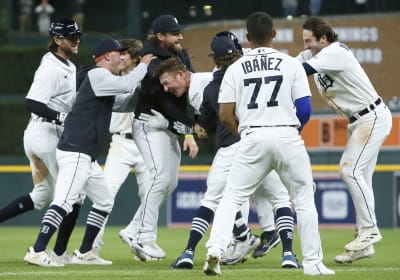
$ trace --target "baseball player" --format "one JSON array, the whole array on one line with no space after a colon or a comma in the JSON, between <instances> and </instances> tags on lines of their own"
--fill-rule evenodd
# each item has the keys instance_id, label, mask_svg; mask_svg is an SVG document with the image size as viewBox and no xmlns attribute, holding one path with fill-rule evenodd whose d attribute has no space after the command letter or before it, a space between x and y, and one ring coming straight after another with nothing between
<instances>
[{"instance_id":1,"label":"baseball player","mask_svg":"<svg viewBox=\"0 0 400 280\"><path fill-rule=\"evenodd\" d=\"M356 217L357 237L351 242L345 245L345 252L335 258L336 262L341 263L348 262L365 257L370 257L375 253L372 244L379 242L382 238L377 225L375 210L374 196L372 184L372 178L380 148L390 132L392 124L391 113L378 94L361 66L349 48L344 44L338 41L338 36L327 22L320 18L311 18L303 23L303 39L305 51L297 57L303 61L303 65L308 75L314 75L316 84L323 99L337 112L349 120L348 127L348 138L346 147L342 155L339 165L339 174L349 190L355 207Z\"/></svg>"},{"instance_id":2,"label":"baseball player","mask_svg":"<svg viewBox=\"0 0 400 280\"><path fill-rule=\"evenodd\" d=\"M204 97L197 120L201 126L206 128L207 132L217 132L220 146L212 164L207 180L207 189L198 211L192 222L192 227L187 247L182 254L172 265L175 268L192 268L195 248L209 226L221 197L226 184L226 177L229 171L231 163L237 151L239 137L231 134L218 120L218 105L217 101L219 86L225 71L227 67L241 56L232 39L226 36L219 36L214 38L211 44L212 54L219 70L215 71L213 81L204 90ZM282 268L296 268L300 267L292 251L294 219L290 206L290 198L285 188L280 181L277 173L273 172L263 180L263 188L267 188L265 197L271 200L276 208L278 229L283 241L284 247L282 262ZM171 58L161 63L157 70L161 83L166 91L173 92L191 91L192 84L196 84L199 73L192 73L177 59ZM240 210L236 216L233 228L234 242L222 256L221 263L232 264L245 260L248 254L260 244L260 240L252 234L246 224ZM262 214L267 214L273 217L273 211ZM248 204L243 207L248 209ZM184 81L179 83L177 80Z\"/></svg>"},{"instance_id":3,"label":"baseball player","mask_svg":"<svg viewBox=\"0 0 400 280\"><path fill-rule=\"evenodd\" d=\"M112 263L101 258L95 254L92 248L94 240L104 223L113 206L113 198L110 191L105 182L103 172L96 160L105 143L107 134L109 128L112 110L132 110L130 102L133 96L132 91L139 83L146 73L148 63L154 58L152 54L145 55L139 65L127 75L123 76L113 75L118 73L120 61L120 52L125 51L115 39L108 38L101 41L99 45L93 50L93 57L96 62L96 66L81 68L77 76L79 92L71 111L65 120L63 133L57 146L56 155L59 168L54 198L44 216L42 220L41 229L34 246L30 247L24 259L28 263L43 266L63 266L64 264L57 262L48 255L46 248L51 237L58 228L64 217L72 210L72 206L79 198L79 194L84 190L93 203L87 219L86 230L79 250L75 250L71 263L82 264L108 265Z\"/></svg>"},{"instance_id":4,"label":"baseball player","mask_svg":"<svg viewBox=\"0 0 400 280\"><path fill-rule=\"evenodd\" d=\"M32 210L40 210L49 205L53 198L56 178L58 174L58 168L56 160L56 146L62 133L65 116L69 113L76 98L76 68L70 57L77 54L82 34L77 24L71 20L60 20L51 23L49 28L50 42L47 53L42 57L40 66L35 73L33 82L26 97L26 107L31 113L31 117L24 134L24 147L26 155L30 162L34 187L30 193L18 198L0 210L0 222L4 221ZM83 198L73 205L73 211L64 220L60 227L54 250L51 254L61 262L69 262L69 256L67 250L67 243L74 227Z\"/></svg>"},{"instance_id":5,"label":"baseball player","mask_svg":"<svg viewBox=\"0 0 400 280\"><path fill-rule=\"evenodd\" d=\"M182 27L173 15L161 15L152 22L153 34L150 34L144 46L143 53L152 53L158 57L150 63L147 74L142 82L137 104L133 132L136 143L151 177L150 187L146 189L143 198L134 218L136 222L134 236L129 236L130 246L134 252L141 260L145 261L147 256L159 259L163 259L166 255L163 249L156 243L157 231L158 212L162 201L172 193L177 185L181 154L181 150L178 139L178 132L172 125L174 121L179 121L191 128L190 132L203 130L187 114L186 110L187 104L187 93L171 94L164 91L157 78L153 77L155 69L161 61L171 57L179 57L191 70L191 64L187 53L180 43L183 38L181 31ZM151 114L151 109L155 109L165 116L170 122L162 129L150 127L138 118L141 113ZM191 133L184 138L183 151L189 149L189 156L193 158L198 154L198 147Z\"/></svg>"},{"instance_id":6,"label":"baseball player","mask_svg":"<svg viewBox=\"0 0 400 280\"><path fill-rule=\"evenodd\" d=\"M269 253L271 249L277 246L280 242L280 237L275 228L275 217L273 207L269 199L270 196L268 191L264 188L258 188L253 196L256 210L257 210L259 223L262 230L261 237L260 235L261 242L258 247L254 250L252 254L254 258L262 257ZM221 36L225 36L229 38L234 42L235 46L242 54L246 54L252 50L249 48L243 48L239 42L238 38L231 32L227 31L223 31L216 34L216 37ZM291 247L293 242L289 241L285 243L289 246L284 246L284 251L291 251ZM229 252L229 248L235 248L235 246L229 245L227 252L224 253L223 257L230 254L235 254L235 252ZM280 186L281 184L280 180L276 178L275 180ZM244 210L244 205L242 208L242 213ZM269 182L272 184L275 182ZM284 238L287 240L289 238ZM234 257L229 257L232 259Z\"/></svg>"},{"instance_id":7,"label":"baseball player","mask_svg":"<svg viewBox=\"0 0 400 280\"><path fill-rule=\"evenodd\" d=\"M128 176L132 167L134 167L138 188L138 195L142 200L144 191L149 185L150 179L150 175L145 165L142 157L133 138L132 130L134 118L133 112L125 113L113 112L111 118L110 127L110 131L112 138L108 152L104 168L104 175L107 185L110 189L114 200L121 186ZM143 47L142 41L134 39L123 39L119 41L121 46L128 49L121 53L120 75L126 75L134 69L140 62L140 53ZM94 247L99 255L103 242L102 237L104 233L104 226L94 241ZM125 232L130 229L128 225L126 228L121 230L119 234L123 241L126 235Z\"/></svg>"},{"instance_id":8,"label":"baseball player","mask_svg":"<svg viewBox=\"0 0 400 280\"><path fill-rule=\"evenodd\" d=\"M220 105L219 116L221 121L233 134L241 136L227 179L225 190L216 212L210 238L206 245L208 249L204 270L206 275L219 275L221 254L227 247L230 237L230 230L233 225L235 213L257 188L268 173L275 170L288 190L295 205L303 258L302 264L306 275L327 275L335 273L323 265L321 244L318 226L318 218L313 195L313 183L310 160L299 132L309 118L311 112L310 91L306 75L300 63L295 59L272 48L272 41L276 34L271 16L264 12L255 12L246 19L247 38L251 45L252 50L230 66L225 73L221 86L218 101Z\"/></svg>"}]
</instances>

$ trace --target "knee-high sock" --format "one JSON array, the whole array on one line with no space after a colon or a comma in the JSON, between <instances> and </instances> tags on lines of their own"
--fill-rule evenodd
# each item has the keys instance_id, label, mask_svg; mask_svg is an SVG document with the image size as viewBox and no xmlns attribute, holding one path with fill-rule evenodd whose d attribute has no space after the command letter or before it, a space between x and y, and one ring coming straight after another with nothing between
<instances>
[{"instance_id":1,"label":"knee-high sock","mask_svg":"<svg viewBox=\"0 0 400 280\"><path fill-rule=\"evenodd\" d=\"M294 221L293 213L290 207L284 207L282 208L277 209L276 214L276 219L277 227L280 237L282 243L283 251L284 252L288 251L292 252L293 237Z\"/></svg>"},{"instance_id":2,"label":"knee-high sock","mask_svg":"<svg viewBox=\"0 0 400 280\"><path fill-rule=\"evenodd\" d=\"M210 209L206 207L202 206L201 205L197 212L192 221L192 223L188 242L187 246L185 250L191 250L194 252L197 245L202 238L209 227L209 225L214 215L214 212Z\"/></svg>"},{"instance_id":3,"label":"knee-high sock","mask_svg":"<svg viewBox=\"0 0 400 280\"><path fill-rule=\"evenodd\" d=\"M69 240L71 236L73 230L76 224L76 221L79 215L81 205L79 204L75 204L74 203L72 212L65 216L59 228L54 250L55 253L60 256L61 255L66 251Z\"/></svg>"},{"instance_id":4,"label":"knee-high sock","mask_svg":"<svg viewBox=\"0 0 400 280\"><path fill-rule=\"evenodd\" d=\"M17 198L13 201L0 210L0 223L29 211L34 209L34 205L32 200L29 194L25 195L18 198Z\"/></svg>"},{"instance_id":5,"label":"knee-high sock","mask_svg":"<svg viewBox=\"0 0 400 280\"><path fill-rule=\"evenodd\" d=\"M86 229L82 243L79 250L81 253L85 253L91 250L94 240L105 222L106 218L107 217L109 213L94 208L93 207L89 213L86 224Z\"/></svg>"},{"instance_id":6,"label":"knee-high sock","mask_svg":"<svg viewBox=\"0 0 400 280\"><path fill-rule=\"evenodd\" d=\"M239 210L236 215L236 216L233 229L233 234L237 240L241 240L242 241L246 240L249 229L246 224L241 212Z\"/></svg>"},{"instance_id":7,"label":"knee-high sock","mask_svg":"<svg viewBox=\"0 0 400 280\"><path fill-rule=\"evenodd\" d=\"M41 227L38 237L34 245L35 252L40 252L45 250L51 238L54 233L59 227L62 221L66 214L66 211L60 207L55 205L51 205L49 209L46 212L42 220Z\"/></svg>"}]
</instances>

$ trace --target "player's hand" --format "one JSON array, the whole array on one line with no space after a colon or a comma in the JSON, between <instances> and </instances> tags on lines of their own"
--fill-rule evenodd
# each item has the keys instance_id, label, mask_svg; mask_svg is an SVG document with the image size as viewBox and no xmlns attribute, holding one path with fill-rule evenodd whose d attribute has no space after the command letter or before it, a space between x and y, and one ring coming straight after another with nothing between
<instances>
[{"instance_id":1,"label":"player's hand","mask_svg":"<svg viewBox=\"0 0 400 280\"><path fill-rule=\"evenodd\" d=\"M199 138L200 139L207 139L208 137L208 135L205 129L198 124L196 124L195 123L194 130L196 134Z\"/></svg>"},{"instance_id":2,"label":"player's hand","mask_svg":"<svg viewBox=\"0 0 400 280\"><path fill-rule=\"evenodd\" d=\"M146 125L153 128L164 129L168 127L169 123L169 121L159 112L153 109L151 109L152 115L151 114L141 113L138 118L146 123Z\"/></svg>"},{"instance_id":3,"label":"player's hand","mask_svg":"<svg viewBox=\"0 0 400 280\"><path fill-rule=\"evenodd\" d=\"M154 59L158 57L153 55L153 54L150 53L145 55L141 58L141 62L147 64L148 64Z\"/></svg>"},{"instance_id":4,"label":"player's hand","mask_svg":"<svg viewBox=\"0 0 400 280\"><path fill-rule=\"evenodd\" d=\"M179 121L174 121L173 123L173 127L177 132L178 133L184 135L188 134L192 134L193 132L193 128L188 126L183 123Z\"/></svg>"},{"instance_id":5,"label":"player's hand","mask_svg":"<svg viewBox=\"0 0 400 280\"><path fill-rule=\"evenodd\" d=\"M185 135L184 143L183 144L183 151L187 151L185 150L189 149L189 156L190 158L194 158L197 156L199 149L197 144L193 136L194 135L189 134L187 135Z\"/></svg>"},{"instance_id":6,"label":"player's hand","mask_svg":"<svg viewBox=\"0 0 400 280\"><path fill-rule=\"evenodd\" d=\"M301 63L305 62L312 58L313 54L312 56L311 50L307 49L308 50L304 50L299 53L296 57Z\"/></svg>"}]
</instances>

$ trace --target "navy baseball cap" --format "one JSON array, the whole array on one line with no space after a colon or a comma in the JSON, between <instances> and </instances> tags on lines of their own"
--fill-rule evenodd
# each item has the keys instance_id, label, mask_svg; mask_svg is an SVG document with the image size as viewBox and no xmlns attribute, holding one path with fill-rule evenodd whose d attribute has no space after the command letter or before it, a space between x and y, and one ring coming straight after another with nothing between
<instances>
[{"instance_id":1,"label":"navy baseball cap","mask_svg":"<svg viewBox=\"0 0 400 280\"><path fill-rule=\"evenodd\" d=\"M95 59L107 53L108 52L115 51L122 52L128 50L129 47L121 47L120 43L116 40L112 38L107 38L105 39L104 39L94 48L92 57Z\"/></svg>"},{"instance_id":2,"label":"navy baseball cap","mask_svg":"<svg viewBox=\"0 0 400 280\"><path fill-rule=\"evenodd\" d=\"M226 36L221 36L217 37L214 37L211 43L211 52L208 56L216 58L231 54L237 51L240 52L240 51L236 46L232 39Z\"/></svg>"},{"instance_id":3,"label":"navy baseball cap","mask_svg":"<svg viewBox=\"0 0 400 280\"><path fill-rule=\"evenodd\" d=\"M181 25L180 25L176 17L172 15L161 15L154 20L152 24L152 29L154 34L160 33L175 32L179 31L186 27L187 26Z\"/></svg>"}]
</instances>

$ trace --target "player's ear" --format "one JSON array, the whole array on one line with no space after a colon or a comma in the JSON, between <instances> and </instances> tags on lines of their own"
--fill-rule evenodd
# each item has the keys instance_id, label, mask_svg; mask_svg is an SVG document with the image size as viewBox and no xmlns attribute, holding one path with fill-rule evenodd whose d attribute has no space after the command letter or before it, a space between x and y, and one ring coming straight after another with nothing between
<instances>
[{"instance_id":1,"label":"player's ear","mask_svg":"<svg viewBox=\"0 0 400 280\"><path fill-rule=\"evenodd\" d=\"M271 39L274 39L276 36L276 30L274 29L272 29Z\"/></svg>"},{"instance_id":2,"label":"player's ear","mask_svg":"<svg viewBox=\"0 0 400 280\"><path fill-rule=\"evenodd\" d=\"M328 40L326 35L325 34L321 36L319 42L327 42Z\"/></svg>"},{"instance_id":3,"label":"player's ear","mask_svg":"<svg viewBox=\"0 0 400 280\"><path fill-rule=\"evenodd\" d=\"M253 41L251 39L251 35L248 33L246 33L246 38L248 41L249 42Z\"/></svg>"},{"instance_id":4,"label":"player's ear","mask_svg":"<svg viewBox=\"0 0 400 280\"><path fill-rule=\"evenodd\" d=\"M180 70L179 69L176 73L176 75L175 75L178 80L179 78L179 80L183 78L184 76L184 72Z\"/></svg>"}]
</instances>

